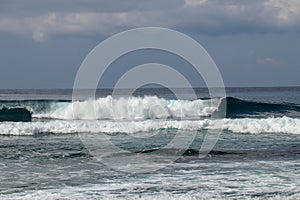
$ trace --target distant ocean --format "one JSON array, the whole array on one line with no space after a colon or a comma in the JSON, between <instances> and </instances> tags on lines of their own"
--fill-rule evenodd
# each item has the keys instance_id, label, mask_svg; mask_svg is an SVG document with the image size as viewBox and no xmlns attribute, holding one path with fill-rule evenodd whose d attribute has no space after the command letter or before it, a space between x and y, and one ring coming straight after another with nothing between
<instances>
[{"instance_id":1,"label":"distant ocean","mask_svg":"<svg viewBox=\"0 0 300 200\"><path fill-rule=\"evenodd\" d=\"M226 88L227 99L216 99L217 103L212 105L206 89L194 89L197 95L197 100L177 99L169 89L150 88L138 89L131 98L121 96L115 99L112 106L112 89L98 90L94 101L86 101L72 102L72 90L0 90L0 199L198 199L300 199L300 87L273 87L271 88ZM196 138L180 159L157 171L139 174L130 174L114 170L94 159L79 138L79 134L108 134L119 148L140 150L146 153L168 143L178 131L184 134L193 131L197 132ZM217 128L218 120L224 120L223 129L215 148L204 158L199 158L197 154L206 133ZM227 105L226 119L211 119L211 115L226 101ZM189 95L185 89L176 89L183 95ZM139 134L152 136L147 139L139 139ZM116 111L118 118L115 122Z\"/></svg>"}]
</instances>

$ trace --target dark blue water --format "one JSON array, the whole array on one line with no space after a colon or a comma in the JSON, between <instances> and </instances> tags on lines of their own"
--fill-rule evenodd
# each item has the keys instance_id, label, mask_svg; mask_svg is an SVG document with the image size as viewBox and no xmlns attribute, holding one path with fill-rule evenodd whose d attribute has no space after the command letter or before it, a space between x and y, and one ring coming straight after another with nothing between
<instances>
[{"instance_id":1,"label":"dark blue water","mask_svg":"<svg viewBox=\"0 0 300 200\"><path fill-rule=\"evenodd\" d=\"M227 88L227 102L221 99L217 102L209 101L206 89L195 89L199 100L176 100L175 96L168 89L140 89L134 94L135 98L110 100L111 90L98 90L96 102L84 102L72 103L72 90L0 90L0 153L0 199L124 199L277 199L300 199L300 88ZM156 171L147 171L140 173L132 173L131 169L135 169L135 163L125 166L123 159L131 162L131 157L125 153L115 152L103 142L106 137L116 147L137 156L135 160L143 170L162 165L159 159L171 160L176 155L176 159L165 166L158 167ZM205 137L215 131L220 133L215 146L205 157L199 158L199 151ZM226 119L211 118L225 102L227 107ZM139 162L139 158L153 158L152 153L161 149L151 164ZM178 147L164 148L175 138L179 140ZM179 146L191 138L192 133L194 137L186 150ZM115 166L123 165L128 172L117 170ZM189 92L183 89L176 90L188 96ZM29 111L31 119L24 120ZM99 156L110 163L97 160ZM222 120L222 128L217 126ZM102 153L98 156L95 152Z\"/></svg>"}]
</instances>

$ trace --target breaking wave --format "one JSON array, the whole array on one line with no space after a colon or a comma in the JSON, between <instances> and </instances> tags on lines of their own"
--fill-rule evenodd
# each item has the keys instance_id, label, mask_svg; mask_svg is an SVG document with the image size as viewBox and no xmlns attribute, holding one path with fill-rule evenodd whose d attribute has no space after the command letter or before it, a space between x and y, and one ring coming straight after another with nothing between
<instances>
[{"instance_id":1,"label":"breaking wave","mask_svg":"<svg viewBox=\"0 0 300 200\"><path fill-rule=\"evenodd\" d=\"M48 112L33 115L34 117L39 118L66 119L76 119L99 120L107 120L111 119L118 120L135 120L158 119L166 119L189 118L202 117L209 116L218 109L218 107L220 100L216 99L210 100L203 100L199 99L190 101L188 100L168 100L154 96L136 97L113 99L111 95L110 96L92 101L74 102L66 104Z\"/></svg>"},{"instance_id":2,"label":"breaking wave","mask_svg":"<svg viewBox=\"0 0 300 200\"><path fill-rule=\"evenodd\" d=\"M238 133L250 133L254 134L267 133L281 133L300 134L300 119L285 117L280 117L276 118L265 118L261 119L249 118L225 119L220 119L211 120L213 119L191 120L155 120L133 121L119 121L105 120L101 121L85 120L68 120L70 121L57 120L30 122L6 122L0 123L0 134L5 135L33 135L43 133L55 133L59 134L78 133L135 133L169 129L188 130L217 130L221 129L227 131ZM220 124L224 124L221 127ZM223 120L222 123L219 122Z\"/></svg>"},{"instance_id":3,"label":"breaking wave","mask_svg":"<svg viewBox=\"0 0 300 200\"><path fill-rule=\"evenodd\" d=\"M286 119L286 117L297 120L300 116L300 106L295 104L290 104L286 103L280 104L275 104L250 101L229 97L225 99L207 99L185 100L173 100L161 98L154 96L135 97L123 98L125 97L113 99L111 95L106 97L94 100L80 101L76 102L55 100L38 100L16 101L0 101L0 121L31 121L32 117L35 121L50 120L97 120L101 121L108 120L141 121L152 120L166 120L175 121L180 119L185 120L200 120L206 119L216 112L223 109L226 104L227 110L226 118L235 119L240 118L240 122L244 120L248 121L248 118L254 118L258 123L260 119L265 120Z\"/></svg>"}]
</instances>

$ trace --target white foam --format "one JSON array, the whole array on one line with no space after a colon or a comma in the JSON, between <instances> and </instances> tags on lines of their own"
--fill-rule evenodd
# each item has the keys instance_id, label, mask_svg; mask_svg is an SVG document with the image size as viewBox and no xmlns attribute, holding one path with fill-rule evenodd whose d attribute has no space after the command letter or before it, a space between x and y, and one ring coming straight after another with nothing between
<instances>
[{"instance_id":1,"label":"white foam","mask_svg":"<svg viewBox=\"0 0 300 200\"><path fill-rule=\"evenodd\" d=\"M253 118L231 119L223 119L223 126L219 128L221 120L213 120L209 119L197 120L155 120L133 121L121 121L103 120L99 121L85 120L71 120L67 121L61 120L53 120L45 122L4 122L0 123L0 134L5 135L32 135L36 133L74 133L114 133L118 132L129 133L147 132L157 130L175 128L173 129L190 130L213 129L223 129L238 133L250 133L254 134L265 133L281 133L300 134L300 119L284 117L274 118L257 119Z\"/></svg>"},{"instance_id":2,"label":"white foam","mask_svg":"<svg viewBox=\"0 0 300 200\"><path fill-rule=\"evenodd\" d=\"M252 134L259 133L285 133L300 134L300 119L298 118L291 118L287 117L283 116L285 117L268 118L256 119L251 118L233 119L225 119L223 128L227 130L229 130L233 132L244 133L254 133Z\"/></svg>"},{"instance_id":3,"label":"white foam","mask_svg":"<svg viewBox=\"0 0 300 200\"><path fill-rule=\"evenodd\" d=\"M131 120L158 119L175 118L187 118L205 116L209 116L218 108L220 101L219 99L209 100L203 100L199 99L191 101L185 100L168 100L154 96L137 97L121 98L115 99L110 96L92 101L75 102L67 104L62 104L58 107L54 107L51 111L44 113L34 114L33 117L38 118L68 119L83 119L94 120L113 119L118 120L122 119Z\"/></svg>"}]
</instances>

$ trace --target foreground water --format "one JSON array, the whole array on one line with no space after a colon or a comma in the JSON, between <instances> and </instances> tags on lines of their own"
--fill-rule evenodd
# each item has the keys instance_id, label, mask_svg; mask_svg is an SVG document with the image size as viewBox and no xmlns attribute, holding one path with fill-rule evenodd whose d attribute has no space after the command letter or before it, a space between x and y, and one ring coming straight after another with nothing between
<instances>
[{"instance_id":1,"label":"foreground water","mask_svg":"<svg viewBox=\"0 0 300 200\"><path fill-rule=\"evenodd\" d=\"M215 147L205 158L199 158L197 152L201 146L204 136L211 130L219 130L217 119L209 118L210 114L216 111L220 105L206 99L190 100L175 100L172 95L163 89L153 89L141 90L135 98L114 101L118 106L117 110L111 107L110 91L99 91L97 102L80 102L75 105L70 102L71 94L70 90L28 91L4 90L0 92L1 110L20 108L27 110L32 114L32 122L0 122L0 180L0 199L142 199L206 199L210 198L221 199L300 199L300 88L234 88L227 91L229 98L227 98L228 112L222 128L221 134ZM178 133L187 137L192 132L196 132L196 136L188 150L175 161L157 171L139 174L116 171L98 161L86 148L81 136L90 136L95 138L95 144L100 134L106 134L117 147L145 154L169 143ZM196 94L201 98L207 97L205 91L200 89ZM116 110L119 117L117 121L113 120ZM183 109L184 118L178 119ZM69 110L75 107L75 114ZM167 151L164 156L170 156Z\"/></svg>"}]
</instances>

